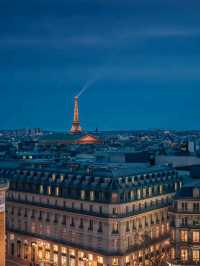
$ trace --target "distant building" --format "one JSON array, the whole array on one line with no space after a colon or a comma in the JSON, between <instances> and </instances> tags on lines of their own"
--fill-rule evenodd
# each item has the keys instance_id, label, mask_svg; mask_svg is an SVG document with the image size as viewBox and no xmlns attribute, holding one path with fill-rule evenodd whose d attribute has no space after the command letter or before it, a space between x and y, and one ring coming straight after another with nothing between
<instances>
[{"instance_id":1,"label":"distant building","mask_svg":"<svg viewBox=\"0 0 200 266\"><path fill-rule=\"evenodd\" d=\"M200 157L193 156L187 155L188 156L174 155L158 155L155 157L155 161L156 165L170 164L174 167L182 167L186 166L199 165L200 163Z\"/></svg>"},{"instance_id":2,"label":"distant building","mask_svg":"<svg viewBox=\"0 0 200 266\"><path fill-rule=\"evenodd\" d=\"M83 145L96 144L100 144L102 143L100 139L93 135L89 134L53 134L51 135L47 135L40 138L40 144L42 143L46 145L57 145L55 144L61 145L74 144Z\"/></svg>"},{"instance_id":3,"label":"distant building","mask_svg":"<svg viewBox=\"0 0 200 266\"><path fill-rule=\"evenodd\" d=\"M169 263L170 266L179 266L183 265L188 266L200 265L200 179L194 180L187 185L183 187L177 194L170 212L169 212L171 223L171 249Z\"/></svg>"}]
</instances>

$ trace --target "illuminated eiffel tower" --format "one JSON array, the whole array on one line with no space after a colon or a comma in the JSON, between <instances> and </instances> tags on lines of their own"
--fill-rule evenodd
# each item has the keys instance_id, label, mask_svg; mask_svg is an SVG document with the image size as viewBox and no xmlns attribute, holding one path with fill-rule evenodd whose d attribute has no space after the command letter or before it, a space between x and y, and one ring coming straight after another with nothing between
<instances>
[{"instance_id":1,"label":"illuminated eiffel tower","mask_svg":"<svg viewBox=\"0 0 200 266\"><path fill-rule=\"evenodd\" d=\"M72 124L72 128L71 126L70 132L74 134L80 134L82 131L82 129L80 125L79 117L78 102L78 96L75 96L74 101L74 118Z\"/></svg>"}]
</instances>

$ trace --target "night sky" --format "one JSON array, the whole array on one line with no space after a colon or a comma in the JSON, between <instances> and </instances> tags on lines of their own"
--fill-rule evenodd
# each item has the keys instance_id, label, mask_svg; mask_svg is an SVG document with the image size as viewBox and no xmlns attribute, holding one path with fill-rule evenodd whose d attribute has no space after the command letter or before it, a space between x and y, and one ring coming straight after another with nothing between
<instances>
[{"instance_id":1,"label":"night sky","mask_svg":"<svg viewBox=\"0 0 200 266\"><path fill-rule=\"evenodd\" d=\"M87 81L95 80L91 86L80 98L80 117L82 126L89 131L97 127L101 130L132 129L151 129L155 128L170 129L200 129L200 1L186 0L89 0L85 1L77 0L0 0L0 129L32 127L38 127L54 130L66 130L71 126L73 107L73 98Z\"/></svg>"}]
</instances>

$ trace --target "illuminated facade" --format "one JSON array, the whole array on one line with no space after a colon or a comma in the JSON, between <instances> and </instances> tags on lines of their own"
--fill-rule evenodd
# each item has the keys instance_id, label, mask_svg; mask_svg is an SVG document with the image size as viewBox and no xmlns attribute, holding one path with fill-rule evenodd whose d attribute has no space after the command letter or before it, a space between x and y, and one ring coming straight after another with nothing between
<instances>
[{"instance_id":1,"label":"illuminated facade","mask_svg":"<svg viewBox=\"0 0 200 266\"><path fill-rule=\"evenodd\" d=\"M177 195L174 202L173 207L169 213L171 222L171 245L170 260L169 265L176 266L182 265L189 266L200 265L200 180L198 180L193 182L189 185L182 188L180 192Z\"/></svg>"},{"instance_id":2,"label":"illuminated facade","mask_svg":"<svg viewBox=\"0 0 200 266\"><path fill-rule=\"evenodd\" d=\"M80 125L79 116L78 101L78 97L77 95L74 99L74 116L72 126L70 130L71 133L76 134L80 134L82 131L82 129Z\"/></svg>"},{"instance_id":3,"label":"illuminated facade","mask_svg":"<svg viewBox=\"0 0 200 266\"><path fill-rule=\"evenodd\" d=\"M154 265L154 261L165 259L166 250L169 246L169 227L167 210L172 198L182 182L176 171L169 167L155 167L139 169L125 166L95 165L81 165L77 170L67 169L35 169L25 168L15 169L1 168L0 174L10 179L10 187L7 200L7 211L8 215L7 224L8 229L7 236L7 255L14 260L18 258L29 264L68 266L115 266L132 266Z\"/></svg>"},{"instance_id":4,"label":"illuminated facade","mask_svg":"<svg viewBox=\"0 0 200 266\"><path fill-rule=\"evenodd\" d=\"M5 245L6 234L5 225L5 195L6 191L8 188L8 182L4 180L0 179L0 266L5 266L5 256L6 252Z\"/></svg>"}]
</instances>

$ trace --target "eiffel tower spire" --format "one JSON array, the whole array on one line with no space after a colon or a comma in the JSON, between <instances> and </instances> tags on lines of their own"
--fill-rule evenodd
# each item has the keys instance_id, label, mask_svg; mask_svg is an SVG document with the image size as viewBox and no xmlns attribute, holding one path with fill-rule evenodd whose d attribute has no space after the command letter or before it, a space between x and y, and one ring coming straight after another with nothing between
<instances>
[{"instance_id":1,"label":"eiffel tower spire","mask_svg":"<svg viewBox=\"0 0 200 266\"><path fill-rule=\"evenodd\" d=\"M81 133L82 131L82 129L80 125L79 116L78 101L78 96L75 96L74 101L74 116L71 129L70 130L71 133L76 134Z\"/></svg>"}]
</instances>

